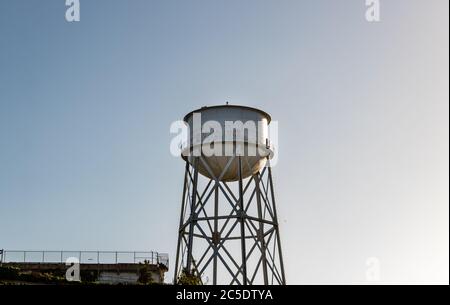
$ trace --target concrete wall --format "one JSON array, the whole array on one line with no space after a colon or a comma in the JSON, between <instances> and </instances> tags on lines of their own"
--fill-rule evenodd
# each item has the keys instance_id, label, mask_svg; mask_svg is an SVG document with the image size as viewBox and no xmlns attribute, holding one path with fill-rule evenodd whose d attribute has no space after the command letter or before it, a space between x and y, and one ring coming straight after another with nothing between
<instances>
[{"instance_id":1,"label":"concrete wall","mask_svg":"<svg viewBox=\"0 0 450 305\"><path fill-rule=\"evenodd\" d=\"M143 266L139 264L80 264L81 281L83 281L83 273L98 273L97 282L108 284L117 284L121 283L126 284L133 284L138 283L139 271ZM14 266L20 268L21 272L33 272L48 273L60 276L64 276L66 271L69 267L64 264L58 263L3 263L3 266ZM163 265L149 265L148 268L154 283L164 283L164 274L169 270Z\"/></svg>"}]
</instances>

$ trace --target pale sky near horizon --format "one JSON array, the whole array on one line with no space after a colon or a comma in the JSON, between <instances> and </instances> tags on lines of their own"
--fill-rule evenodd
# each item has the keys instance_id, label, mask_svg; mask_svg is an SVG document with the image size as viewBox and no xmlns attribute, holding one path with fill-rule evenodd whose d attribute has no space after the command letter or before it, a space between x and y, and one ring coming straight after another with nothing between
<instances>
[{"instance_id":1,"label":"pale sky near horizon","mask_svg":"<svg viewBox=\"0 0 450 305\"><path fill-rule=\"evenodd\" d=\"M365 20L365 1L289 0L160 0L81 0L81 22L65 22L65 0L39 1L0 1L0 249L69 250L153 250L168 253L174 263L184 165L181 159L170 155L170 124L196 108L228 102L264 109L279 123L279 162L273 169L288 284L333 284L366 283L367 259L374 256L380 261L380 283L448 283L449 279L449 3L445 0L381 0L381 22L371 24ZM166 279L173 279L171 269Z\"/></svg>"}]
</instances>

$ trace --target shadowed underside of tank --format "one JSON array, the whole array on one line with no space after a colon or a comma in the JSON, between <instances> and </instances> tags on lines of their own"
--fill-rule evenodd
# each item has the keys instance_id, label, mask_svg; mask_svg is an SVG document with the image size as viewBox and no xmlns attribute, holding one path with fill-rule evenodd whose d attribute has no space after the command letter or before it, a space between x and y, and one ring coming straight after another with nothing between
<instances>
[{"instance_id":1,"label":"shadowed underside of tank","mask_svg":"<svg viewBox=\"0 0 450 305\"><path fill-rule=\"evenodd\" d=\"M215 155L205 156L203 153L200 158L193 155L182 157L192 165L198 169L199 173L211 179L218 179L225 182L238 181L239 179L239 157L241 161L241 175L242 179L249 177L256 173L265 166L268 156L270 156L270 150L266 148L256 151L256 153L249 155L246 149L240 157L235 155L236 156ZM224 144L227 145L234 145L232 144Z\"/></svg>"}]
</instances>

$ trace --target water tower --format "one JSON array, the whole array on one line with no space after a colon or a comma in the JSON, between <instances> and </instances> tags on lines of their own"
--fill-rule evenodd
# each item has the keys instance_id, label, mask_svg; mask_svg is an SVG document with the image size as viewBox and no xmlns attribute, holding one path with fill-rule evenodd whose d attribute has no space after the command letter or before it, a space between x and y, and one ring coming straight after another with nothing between
<instances>
[{"instance_id":1,"label":"water tower","mask_svg":"<svg viewBox=\"0 0 450 305\"><path fill-rule=\"evenodd\" d=\"M201 279L203 283L248 285L265 284L286 284L280 240L280 236L270 162L273 152L268 136L268 130L271 119L270 115L258 109L248 107L231 105L222 105L202 108L191 112L184 117L184 122L189 126L188 141L182 148L182 156L185 162L185 170L175 269L175 281L184 273Z\"/></svg>"}]
</instances>

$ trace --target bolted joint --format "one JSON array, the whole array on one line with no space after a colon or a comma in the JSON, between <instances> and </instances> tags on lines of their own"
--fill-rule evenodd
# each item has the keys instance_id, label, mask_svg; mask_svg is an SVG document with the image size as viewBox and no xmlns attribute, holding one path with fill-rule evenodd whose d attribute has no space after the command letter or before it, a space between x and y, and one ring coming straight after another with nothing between
<instances>
[{"instance_id":1,"label":"bolted joint","mask_svg":"<svg viewBox=\"0 0 450 305\"><path fill-rule=\"evenodd\" d=\"M257 237L260 241L264 241L265 235L263 231L259 230L256 232Z\"/></svg>"},{"instance_id":2,"label":"bolted joint","mask_svg":"<svg viewBox=\"0 0 450 305\"><path fill-rule=\"evenodd\" d=\"M217 246L219 243L221 238L220 233L220 232L215 231L214 233L213 231L212 237L212 241L215 246Z\"/></svg>"},{"instance_id":3,"label":"bolted joint","mask_svg":"<svg viewBox=\"0 0 450 305\"><path fill-rule=\"evenodd\" d=\"M199 214L195 213L191 215L190 218L190 222L194 223L195 225L198 221L198 215Z\"/></svg>"},{"instance_id":4,"label":"bolted joint","mask_svg":"<svg viewBox=\"0 0 450 305\"><path fill-rule=\"evenodd\" d=\"M247 215L244 210L240 210L238 211L237 212L237 217L239 218L244 219Z\"/></svg>"}]
</instances>

